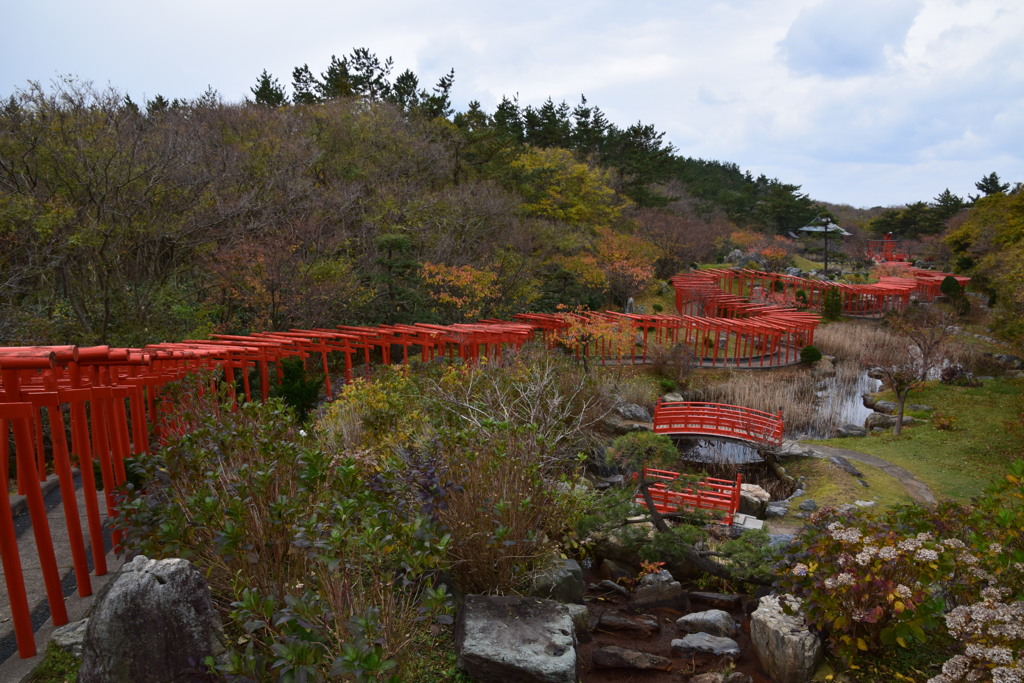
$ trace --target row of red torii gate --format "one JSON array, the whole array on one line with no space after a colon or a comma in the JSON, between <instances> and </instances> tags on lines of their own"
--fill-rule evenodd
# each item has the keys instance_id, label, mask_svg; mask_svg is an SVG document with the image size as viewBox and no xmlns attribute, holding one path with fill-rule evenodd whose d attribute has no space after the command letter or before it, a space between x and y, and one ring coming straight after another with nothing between
<instances>
[{"instance_id":1,"label":"row of red torii gate","mask_svg":"<svg viewBox=\"0 0 1024 683\"><path fill-rule=\"evenodd\" d=\"M800 348L813 342L818 314L769 301L753 302L740 294L777 289L770 275L750 271L712 270L675 276L677 316L598 312L516 315L514 320L482 320L472 324L438 325L421 324L278 331L155 344L140 348L56 346L0 347L0 478L10 486L9 464L13 450L18 490L26 499L53 621L58 626L68 622L40 484L52 473L58 478L78 594L91 595L87 547L97 576L107 573L96 481L91 466L80 466L88 529L81 529L71 465L98 462L107 516L117 516L113 490L126 480L125 460L146 451L169 427L162 418L169 410L165 386L201 369L216 370L232 393L238 384L247 399L268 398L272 381L282 379L282 361L287 358L317 359L323 371L326 397L334 397L331 369L346 382L369 373L373 362L407 362L415 355L426 361L439 357L458 358L471 363L483 358L499 360L531 339L606 363L645 363L653 345L685 345L701 365L724 367L775 367L798 362ZM30 658L36 651L11 508L0 504L0 549L19 655ZM886 306L898 306L903 298L885 298ZM781 415L773 439L781 438ZM615 335L588 332L615 329Z\"/></svg>"}]
</instances>

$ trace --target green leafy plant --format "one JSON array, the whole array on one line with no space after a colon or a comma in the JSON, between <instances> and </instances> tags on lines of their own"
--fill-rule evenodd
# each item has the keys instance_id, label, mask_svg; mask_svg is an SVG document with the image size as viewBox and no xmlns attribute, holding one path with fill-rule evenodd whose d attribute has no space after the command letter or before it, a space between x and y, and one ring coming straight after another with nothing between
<instances>
[{"instance_id":1,"label":"green leafy plant","mask_svg":"<svg viewBox=\"0 0 1024 683\"><path fill-rule=\"evenodd\" d=\"M191 427L184 435L170 439L156 454L138 456L135 466L144 477L144 489L123 491L118 523L125 533L125 547L152 557L186 557L205 574L225 621L232 649L219 667L222 674L260 680L308 680L342 675L357 680L399 680L408 643L427 618L446 608L446 595L434 587L450 540L433 521L419 513L408 484L394 469L370 469L362 461L309 448L299 435L289 408L277 399L264 404L213 407L177 418Z\"/></svg>"},{"instance_id":2,"label":"green leafy plant","mask_svg":"<svg viewBox=\"0 0 1024 683\"><path fill-rule=\"evenodd\" d=\"M822 316L825 320L830 321L839 320L842 314L842 299L839 289L835 287L828 287L824 293L822 303Z\"/></svg>"},{"instance_id":3,"label":"green leafy plant","mask_svg":"<svg viewBox=\"0 0 1024 683\"><path fill-rule=\"evenodd\" d=\"M280 383L273 384L270 393L272 397L282 398L283 402L294 410L299 423L305 422L309 414L317 404L323 380L321 375L309 375L306 370L306 365L304 359L296 357L289 357L281 361L282 377Z\"/></svg>"},{"instance_id":4,"label":"green leafy plant","mask_svg":"<svg viewBox=\"0 0 1024 683\"><path fill-rule=\"evenodd\" d=\"M811 344L802 348L800 352L800 359L802 363L811 364L819 361L822 357L821 351Z\"/></svg>"}]
</instances>

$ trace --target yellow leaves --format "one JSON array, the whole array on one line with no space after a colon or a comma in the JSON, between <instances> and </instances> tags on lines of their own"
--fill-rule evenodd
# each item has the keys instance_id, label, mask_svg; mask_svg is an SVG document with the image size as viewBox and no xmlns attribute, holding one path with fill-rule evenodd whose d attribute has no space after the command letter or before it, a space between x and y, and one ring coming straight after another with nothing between
<instances>
[{"instance_id":1,"label":"yellow leaves","mask_svg":"<svg viewBox=\"0 0 1024 683\"><path fill-rule=\"evenodd\" d=\"M898 637L897 636L896 641L902 648L907 649L908 647L907 643L903 637Z\"/></svg>"},{"instance_id":2,"label":"yellow leaves","mask_svg":"<svg viewBox=\"0 0 1024 683\"><path fill-rule=\"evenodd\" d=\"M615 201L615 194L610 185L610 176L607 171L590 168L587 164L577 161L570 151L558 148L529 149L511 163L512 169L519 171L519 189L525 200L523 207L529 214L582 226L607 225L617 220L623 206Z\"/></svg>"},{"instance_id":3,"label":"yellow leaves","mask_svg":"<svg viewBox=\"0 0 1024 683\"><path fill-rule=\"evenodd\" d=\"M905 611L906 607L905 603L900 600L896 600L893 604L893 608L896 614L900 614Z\"/></svg>"},{"instance_id":4,"label":"yellow leaves","mask_svg":"<svg viewBox=\"0 0 1024 683\"><path fill-rule=\"evenodd\" d=\"M857 637L856 643L858 650L867 652L868 646L866 642L863 638Z\"/></svg>"}]
</instances>

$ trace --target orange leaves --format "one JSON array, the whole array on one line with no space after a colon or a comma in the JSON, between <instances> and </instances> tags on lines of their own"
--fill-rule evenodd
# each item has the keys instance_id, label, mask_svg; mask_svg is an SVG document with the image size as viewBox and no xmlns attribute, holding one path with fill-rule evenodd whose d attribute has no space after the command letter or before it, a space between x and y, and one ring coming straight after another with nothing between
<instances>
[{"instance_id":1,"label":"orange leaves","mask_svg":"<svg viewBox=\"0 0 1024 683\"><path fill-rule=\"evenodd\" d=\"M421 268L420 275L429 292L429 296L433 303L434 312L446 318L458 318L472 320L480 317L488 305L499 296L496 274L490 270L478 269L468 265L458 266L450 266L442 264L424 263Z\"/></svg>"}]
</instances>

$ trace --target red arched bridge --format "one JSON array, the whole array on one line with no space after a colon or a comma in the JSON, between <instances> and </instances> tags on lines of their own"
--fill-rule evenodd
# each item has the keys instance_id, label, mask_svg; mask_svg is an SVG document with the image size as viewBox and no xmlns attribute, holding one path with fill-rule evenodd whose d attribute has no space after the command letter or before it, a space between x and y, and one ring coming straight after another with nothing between
<instances>
[{"instance_id":1,"label":"red arched bridge","mask_svg":"<svg viewBox=\"0 0 1024 683\"><path fill-rule=\"evenodd\" d=\"M653 428L654 433L674 435L699 435L735 439L759 445L781 446L784 426L781 411L775 414L735 405L703 402L666 402L659 399L654 411Z\"/></svg>"}]
</instances>

